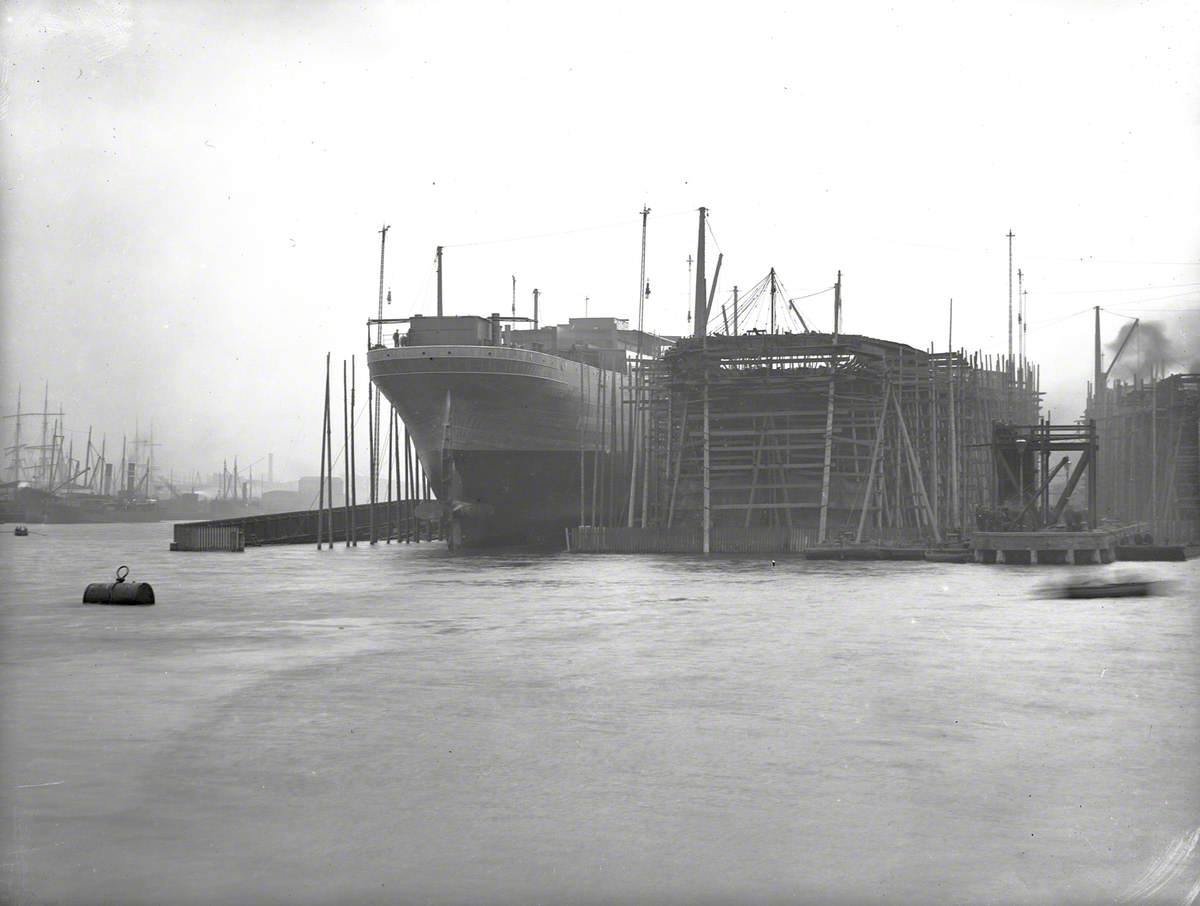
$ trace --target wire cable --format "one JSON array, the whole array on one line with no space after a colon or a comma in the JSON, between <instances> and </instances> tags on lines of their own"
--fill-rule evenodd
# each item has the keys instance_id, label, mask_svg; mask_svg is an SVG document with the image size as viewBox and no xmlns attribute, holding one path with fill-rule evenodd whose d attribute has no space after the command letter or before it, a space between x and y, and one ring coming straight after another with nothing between
<instances>
[{"instance_id":1,"label":"wire cable","mask_svg":"<svg viewBox=\"0 0 1200 906\"><path fill-rule=\"evenodd\" d=\"M563 236L640 224L641 220L640 216L633 219L604 224L587 226L571 229L546 233L451 244L444 244L442 249L465 248L508 243ZM662 219L680 216L692 212L689 210L680 211L657 215L657 219Z\"/></svg>"}]
</instances>

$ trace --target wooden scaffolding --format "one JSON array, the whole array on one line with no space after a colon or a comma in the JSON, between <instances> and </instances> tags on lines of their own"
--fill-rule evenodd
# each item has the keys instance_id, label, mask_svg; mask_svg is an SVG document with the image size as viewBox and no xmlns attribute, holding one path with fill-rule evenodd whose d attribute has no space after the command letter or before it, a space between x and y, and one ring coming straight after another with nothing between
<instances>
[{"instance_id":1,"label":"wooden scaffolding","mask_svg":"<svg viewBox=\"0 0 1200 906\"><path fill-rule=\"evenodd\" d=\"M992 505L996 487L990 452L994 422L1033 423L1039 412L1038 370L1027 363L999 362L978 353L937 353L871 337L812 333L717 335L683 340L662 358L639 363L626 403L637 412L635 435L641 466L624 513L628 524L670 531L699 531L703 550L711 550L711 534L782 532L806 546L833 541L941 541L973 529L978 514Z\"/></svg>"},{"instance_id":2,"label":"wooden scaffolding","mask_svg":"<svg viewBox=\"0 0 1200 906\"><path fill-rule=\"evenodd\" d=\"M1102 516L1124 523L1145 523L1156 541L1188 544L1200 543L1200 374L1175 374L1165 378L1145 381L1101 383L1101 392L1097 394L1092 384L1087 411L1097 424L1099 436L1099 508Z\"/></svg>"}]
</instances>

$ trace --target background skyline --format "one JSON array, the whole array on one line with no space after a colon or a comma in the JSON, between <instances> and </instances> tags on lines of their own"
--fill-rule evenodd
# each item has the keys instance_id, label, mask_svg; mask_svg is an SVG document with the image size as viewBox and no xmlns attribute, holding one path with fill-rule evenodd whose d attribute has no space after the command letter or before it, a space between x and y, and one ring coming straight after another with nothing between
<instances>
[{"instance_id":1,"label":"background skyline","mask_svg":"<svg viewBox=\"0 0 1200 906\"><path fill-rule=\"evenodd\" d=\"M1101 305L1106 342L1132 317L1155 320L1173 371L1196 366L1200 300L1200 18L1191 3L1008 3L979 9L948 2L839 8L762 3L737 8L611 3L601 10L525 1L510 3L401 4L9 3L4 15L2 95L4 202L0 216L0 398L11 413L17 389L40 402L44 379L75 432L120 433L153 421L163 464L210 471L237 454L245 465L274 452L276 476L314 473L318 462L323 355L358 356L362 401L364 322L377 308L380 225L389 223L386 317L434 312L433 247L444 244L447 314L508 313L515 274L518 314L530 314L532 288L541 289L543 324L589 313L636 319L642 204L649 205L647 329L685 332L697 207L708 206L713 237L725 257L715 307L776 267L792 297L821 291L843 271L844 330L945 350L948 299L955 298L954 346L999 355L1007 346L1008 230L1029 296L1028 357L1041 364L1047 409L1060 422L1079 416L1092 366L1092 305ZM830 329L832 298L828 292L796 302L811 327ZM1148 369L1154 329L1134 335L1124 364Z\"/></svg>"}]
</instances>

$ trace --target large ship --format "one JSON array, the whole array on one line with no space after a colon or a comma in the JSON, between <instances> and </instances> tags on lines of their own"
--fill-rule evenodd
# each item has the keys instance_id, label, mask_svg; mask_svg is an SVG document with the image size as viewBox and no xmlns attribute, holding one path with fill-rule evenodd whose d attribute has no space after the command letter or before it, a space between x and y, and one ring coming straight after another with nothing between
<instances>
[{"instance_id":1,"label":"large ship","mask_svg":"<svg viewBox=\"0 0 1200 906\"><path fill-rule=\"evenodd\" d=\"M628 482L628 449L632 448L631 361L658 355L668 340L630 329L626 321L613 318L574 318L564 325L520 329L509 319L494 316L415 317L385 323L408 327L391 335L391 345L377 344L367 353L371 380L398 412L412 440L448 525L452 543L472 546L499 543L561 543L564 527L586 523L599 495L601 508L615 509Z\"/></svg>"}]
</instances>

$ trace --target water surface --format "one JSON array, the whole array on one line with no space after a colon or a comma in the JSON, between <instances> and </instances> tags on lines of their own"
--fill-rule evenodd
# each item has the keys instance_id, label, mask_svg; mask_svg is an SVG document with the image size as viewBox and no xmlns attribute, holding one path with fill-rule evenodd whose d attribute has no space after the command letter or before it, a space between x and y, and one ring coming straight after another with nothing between
<instances>
[{"instance_id":1,"label":"water surface","mask_svg":"<svg viewBox=\"0 0 1200 906\"><path fill-rule=\"evenodd\" d=\"M438 545L250 549L243 554L168 553L168 526L46 526L25 540L0 534L0 799L7 899L28 903L681 902L1097 903L1120 899L1181 904L1200 894L1200 655L1200 563L1138 565L1175 583L1167 597L1081 602L1032 595L1048 579L1131 570L1133 564L1072 568L748 559L550 555L508 552L451 557ZM159 604L148 609L81 606L83 586L107 579L120 562L155 587Z\"/></svg>"}]
</instances>

